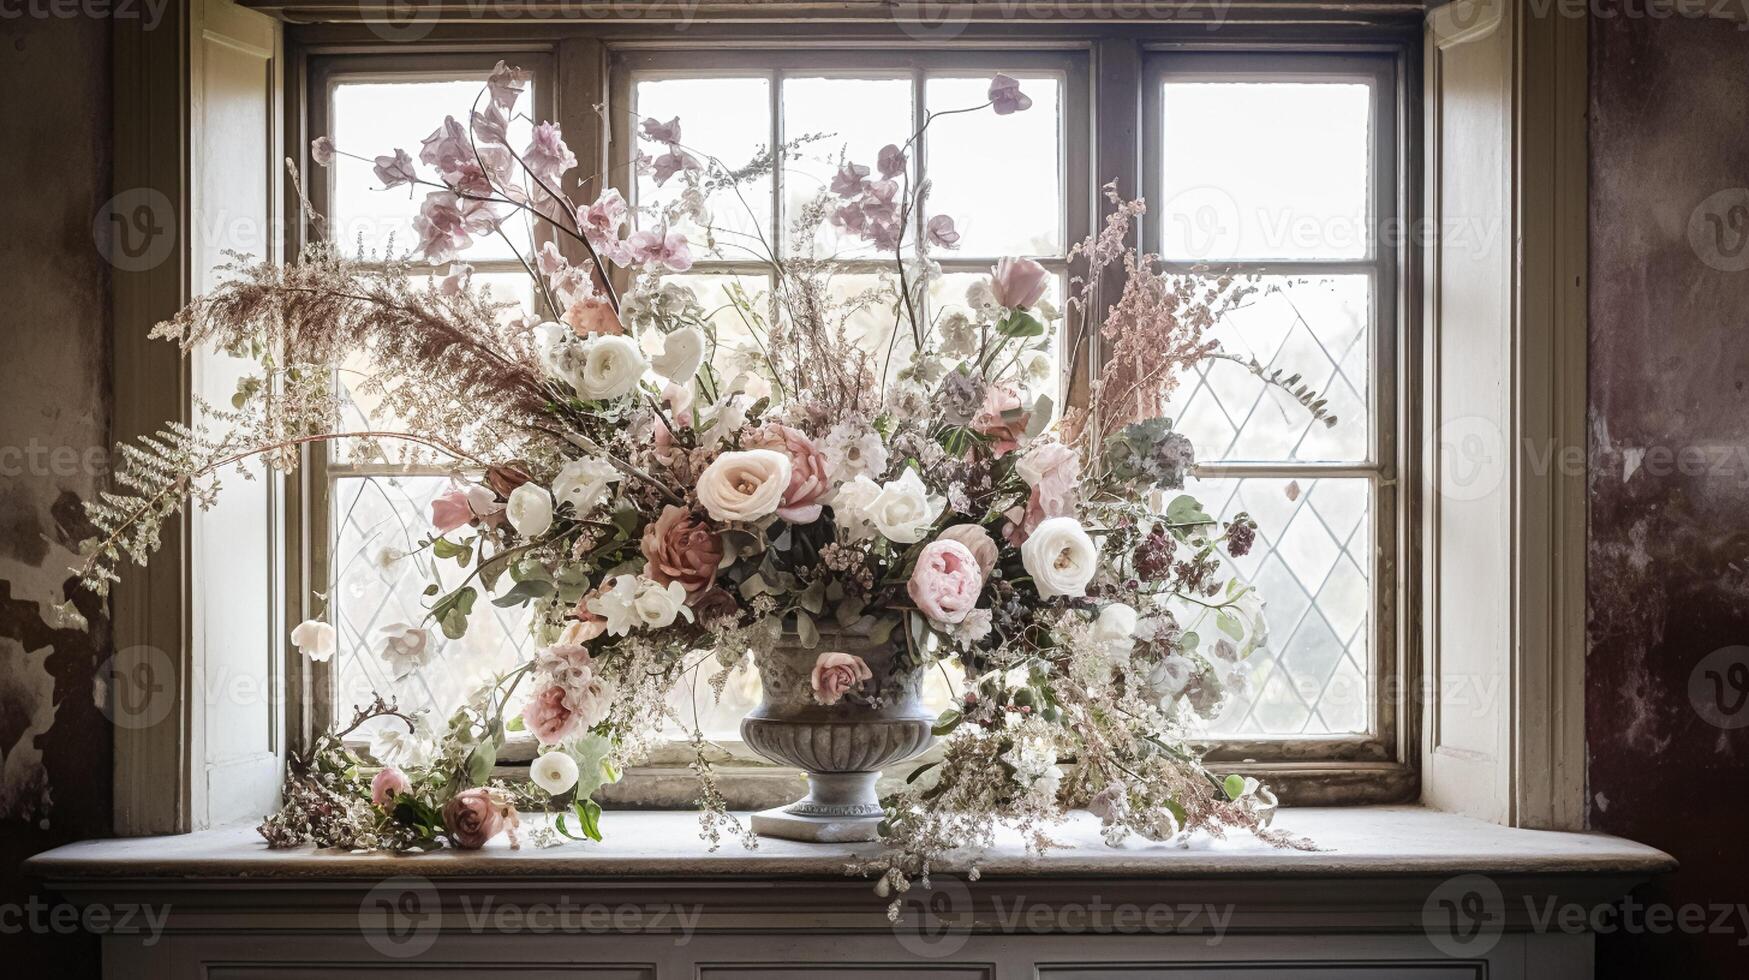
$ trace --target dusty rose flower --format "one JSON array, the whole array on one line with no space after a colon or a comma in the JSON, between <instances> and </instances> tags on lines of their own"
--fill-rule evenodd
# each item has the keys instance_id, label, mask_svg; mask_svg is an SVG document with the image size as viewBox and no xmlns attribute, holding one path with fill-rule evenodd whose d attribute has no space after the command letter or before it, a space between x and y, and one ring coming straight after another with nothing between
<instances>
[{"instance_id":1,"label":"dusty rose flower","mask_svg":"<svg viewBox=\"0 0 1749 980\"><path fill-rule=\"evenodd\" d=\"M519 820L513 808L497 799L486 788L473 788L460 791L444 805L441 814L442 823L452 845L460 849L478 849L507 828L518 826Z\"/></svg>"},{"instance_id":2,"label":"dusty rose flower","mask_svg":"<svg viewBox=\"0 0 1749 980\"><path fill-rule=\"evenodd\" d=\"M966 546L956 541L937 539L922 549L908 585L908 593L921 611L933 621L950 625L962 622L975 605L983 586L983 577L977 559Z\"/></svg>"},{"instance_id":3,"label":"dusty rose flower","mask_svg":"<svg viewBox=\"0 0 1749 980\"><path fill-rule=\"evenodd\" d=\"M688 603L693 604L714 584L718 568L723 556L721 539L684 507L666 505L658 519L645 527L641 542L641 550L647 561L645 576L663 585L678 582L686 590Z\"/></svg>"},{"instance_id":4,"label":"dusty rose flower","mask_svg":"<svg viewBox=\"0 0 1749 980\"><path fill-rule=\"evenodd\" d=\"M998 545L987 530L978 524L959 524L943 529L937 536L937 540L954 541L966 547L976 560L981 575L986 579L994 568L998 558Z\"/></svg>"},{"instance_id":5,"label":"dusty rose flower","mask_svg":"<svg viewBox=\"0 0 1749 980\"><path fill-rule=\"evenodd\" d=\"M488 466L485 476L486 484L497 494L507 498L517 488L531 481L532 477L521 465L512 463Z\"/></svg>"},{"instance_id":6,"label":"dusty rose flower","mask_svg":"<svg viewBox=\"0 0 1749 980\"><path fill-rule=\"evenodd\" d=\"M592 334L611 335L620 335L624 333L623 327L611 304L604 298L590 293L575 299L564 312L562 319L578 337L587 337Z\"/></svg>"},{"instance_id":7,"label":"dusty rose flower","mask_svg":"<svg viewBox=\"0 0 1749 980\"><path fill-rule=\"evenodd\" d=\"M410 792L411 788L410 779L399 769L392 766L386 766L373 777L370 789L371 801L378 807L386 810L392 805L395 797L399 794Z\"/></svg>"},{"instance_id":8,"label":"dusty rose flower","mask_svg":"<svg viewBox=\"0 0 1749 980\"><path fill-rule=\"evenodd\" d=\"M1021 309L1034 306L1042 299L1048 287L1049 273L1040 263L1028 258L1005 257L1000 259L992 271L990 286L992 296L998 305L1011 309Z\"/></svg>"},{"instance_id":9,"label":"dusty rose flower","mask_svg":"<svg viewBox=\"0 0 1749 980\"><path fill-rule=\"evenodd\" d=\"M841 652L827 652L819 655L811 675L811 684L816 701L823 705L835 705L848 692L872 678L873 673L861 657Z\"/></svg>"},{"instance_id":10,"label":"dusty rose flower","mask_svg":"<svg viewBox=\"0 0 1749 980\"><path fill-rule=\"evenodd\" d=\"M1016 449L1029 424L1031 414L1020 411L1022 403L1018 393L1008 387L993 385L986 389L984 404L972 423L972 429L992 439L991 451L998 456Z\"/></svg>"},{"instance_id":11,"label":"dusty rose flower","mask_svg":"<svg viewBox=\"0 0 1749 980\"><path fill-rule=\"evenodd\" d=\"M831 490L826 456L803 432L778 423L770 423L754 434L752 443L786 453L791 461L790 483L777 512L780 518L794 524L809 524L821 517L823 499Z\"/></svg>"},{"instance_id":12,"label":"dusty rose flower","mask_svg":"<svg viewBox=\"0 0 1749 980\"><path fill-rule=\"evenodd\" d=\"M696 621L702 624L707 624L714 620L738 615L741 607L736 595L720 587L712 587L701 595L693 605Z\"/></svg>"},{"instance_id":13,"label":"dusty rose flower","mask_svg":"<svg viewBox=\"0 0 1749 980\"><path fill-rule=\"evenodd\" d=\"M521 714L526 728L543 745L560 744L580 727L581 720L566 703L566 691L562 686L554 685L539 692L526 703Z\"/></svg>"}]
</instances>

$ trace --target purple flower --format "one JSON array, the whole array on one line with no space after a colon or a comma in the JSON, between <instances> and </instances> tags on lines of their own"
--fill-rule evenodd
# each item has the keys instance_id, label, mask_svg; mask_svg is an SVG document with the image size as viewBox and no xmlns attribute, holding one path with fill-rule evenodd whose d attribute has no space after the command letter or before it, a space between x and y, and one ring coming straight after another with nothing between
<instances>
[{"instance_id":1,"label":"purple flower","mask_svg":"<svg viewBox=\"0 0 1749 980\"><path fill-rule=\"evenodd\" d=\"M896 195L899 188L894 181L884 180L867 184L866 192L859 202L869 221L876 224L895 222L897 214Z\"/></svg>"},{"instance_id":2,"label":"purple flower","mask_svg":"<svg viewBox=\"0 0 1749 980\"><path fill-rule=\"evenodd\" d=\"M1033 105L1030 97L1021 92L1018 80L1003 73L999 73L993 77L988 92L988 96L997 115L1006 115L1029 109Z\"/></svg>"},{"instance_id":3,"label":"purple flower","mask_svg":"<svg viewBox=\"0 0 1749 980\"><path fill-rule=\"evenodd\" d=\"M434 191L428 194L414 223L419 239L419 249L426 261L436 265L453 260L459 252L471 246L474 235L489 233L501 219L489 205L463 199L451 191Z\"/></svg>"},{"instance_id":4,"label":"purple flower","mask_svg":"<svg viewBox=\"0 0 1749 980\"><path fill-rule=\"evenodd\" d=\"M930 218L926 225L926 232L928 239L931 243L944 248L956 248L960 239L960 235L955 227L954 221L949 215L937 215Z\"/></svg>"},{"instance_id":5,"label":"purple flower","mask_svg":"<svg viewBox=\"0 0 1749 980\"><path fill-rule=\"evenodd\" d=\"M488 105L484 111L474 111L471 118L474 136L481 142L498 145L507 144L507 134L509 121L503 109L494 103Z\"/></svg>"},{"instance_id":6,"label":"purple flower","mask_svg":"<svg viewBox=\"0 0 1749 980\"><path fill-rule=\"evenodd\" d=\"M589 243L598 250L616 242L620 228L626 223L629 206L616 188L607 188L592 204L578 210L577 221Z\"/></svg>"},{"instance_id":7,"label":"purple flower","mask_svg":"<svg viewBox=\"0 0 1749 980\"><path fill-rule=\"evenodd\" d=\"M896 145L888 144L880 150L877 159L877 169L883 178L893 178L903 173L906 166L907 160L905 153Z\"/></svg>"},{"instance_id":8,"label":"purple flower","mask_svg":"<svg viewBox=\"0 0 1749 980\"><path fill-rule=\"evenodd\" d=\"M435 168L441 174L447 174L459 168L464 161L472 161L474 156L471 144L461 125L451 116L446 116L444 122L423 141L419 159L424 163Z\"/></svg>"},{"instance_id":9,"label":"purple flower","mask_svg":"<svg viewBox=\"0 0 1749 980\"><path fill-rule=\"evenodd\" d=\"M867 224L867 217L859 203L852 201L844 204L832 212L829 219L831 223L851 234L861 234Z\"/></svg>"},{"instance_id":10,"label":"purple flower","mask_svg":"<svg viewBox=\"0 0 1749 980\"><path fill-rule=\"evenodd\" d=\"M523 155L524 163L533 174L543 182L556 183L563 174L576 166L577 160L564 141L559 125L549 122L542 122L535 127L530 143Z\"/></svg>"},{"instance_id":11,"label":"purple flower","mask_svg":"<svg viewBox=\"0 0 1749 980\"><path fill-rule=\"evenodd\" d=\"M642 137L652 142L661 143L672 145L681 142L681 125L677 115L665 124L652 117L645 118L641 123Z\"/></svg>"},{"instance_id":12,"label":"purple flower","mask_svg":"<svg viewBox=\"0 0 1749 980\"><path fill-rule=\"evenodd\" d=\"M695 171L701 168L697 160L678 148L671 147L669 151L653 160L652 171L656 185L661 186L675 174L683 170Z\"/></svg>"},{"instance_id":13,"label":"purple flower","mask_svg":"<svg viewBox=\"0 0 1749 980\"><path fill-rule=\"evenodd\" d=\"M412 183L416 178L416 171L411 157L404 150L396 148L392 156L384 155L375 157L374 173L385 189Z\"/></svg>"},{"instance_id":14,"label":"purple flower","mask_svg":"<svg viewBox=\"0 0 1749 980\"><path fill-rule=\"evenodd\" d=\"M470 264L456 262L451 264L447 275L440 283L439 289L440 293L446 296L458 296L468 289L474 269Z\"/></svg>"},{"instance_id":15,"label":"purple flower","mask_svg":"<svg viewBox=\"0 0 1749 980\"><path fill-rule=\"evenodd\" d=\"M312 141L310 151L313 162L322 167L329 167L334 159L335 151L332 139L327 136L321 136Z\"/></svg>"},{"instance_id":16,"label":"purple flower","mask_svg":"<svg viewBox=\"0 0 1749 980\"><path fill-rule=\"evenodd\" d=\"M660 266L672 272L684 272L690 268L693 261L686 237L681 232L658 229L634 232L625 240L628 258L649 268Z\"/></svg>"},{"instance_id":17,"label":"purple flower","mask_svg":"<svg viewBox=\"0 0 1749 980\"><path fill-rule=\"evenodd\" d=\"M862 192L866 178L870 172L868 167L848 162L844 162L831 181L830 188L832 192L842 197L852 197Z\"/></svg>"},{"instance_id":18,"label":"purple flower","mask_svg":"<svg viewBox=\"0 0 1749 980\"><path fill-rule=\"evenodd\" d=\"M493 106L506 112L512 108L524 89L531 76L530 72L521 68L509 67L502 59L496 65L487 82Z\"/></svg>"}]
</instances>

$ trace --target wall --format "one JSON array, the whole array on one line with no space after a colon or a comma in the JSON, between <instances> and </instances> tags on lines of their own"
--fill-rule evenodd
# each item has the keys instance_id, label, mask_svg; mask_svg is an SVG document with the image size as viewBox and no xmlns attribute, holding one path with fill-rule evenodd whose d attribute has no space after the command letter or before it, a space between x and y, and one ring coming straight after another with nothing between
<instances>
[{"instance_id":1,"label":"wall","mask_svg":"<svg viewBox=\"0 0 1749 980\"><path fill-rule=\"evenodd\" d=\"M1595 827L1661 847L1681 860L1683 868L1638 897L1673 905L1749 902L1749 836L1742 831L1749 800L1749 726L1749 670L1749 637L1749 188L1749 24L1713 19L1617 19L1592 22L1590 373L1590 466L1589 643L1587 711L1591 821ZM1605 937L1599 947L1600 976L1741 976L1749 951L1749 922L1733 914L1727 928L1700 935Z\"/></svg>"},{"instance_id":2,"label":"wall","mask_svg":"<svg viewBox=\"0 0 1749 980\"><path fill-rule=\"evenodd\" d=\"M107 627L87 602L96 637L51 625L47 607L63 599L75 543L86 535L80 503L99 486L108 439L108 266L94 245L93 217L110 194L110 23L90 17L26 16L0 18L0 89L9 104L0 117L0 187L5 187L6 234L0 236L0 525L0 907L0 937L9 973L28 966L53 967L59 976L91 976L97 973L96 943L88 937L45 931L14 933L35 900L51 901L18 875L24 857L68 841L107 834L110 824L110 730L94 696L94 681L107 654ZM54 920L38 910L36 921L51 928Z\"/></svg>"}]
</instances>

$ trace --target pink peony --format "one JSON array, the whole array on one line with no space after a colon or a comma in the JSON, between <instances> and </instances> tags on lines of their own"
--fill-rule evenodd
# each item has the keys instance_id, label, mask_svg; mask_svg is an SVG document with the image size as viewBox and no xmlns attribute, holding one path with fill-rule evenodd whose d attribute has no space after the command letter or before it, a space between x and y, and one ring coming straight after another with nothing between
<instances>
[{"instance_id":1,"label":"pink peony","mask_svg":"<svg viewBox=\"0 0 1749 980\"><path fill-rule=\"evenodd\" d=\"M540 691L525 704L521 716L528 731L543 745L554 745L562 742L580 727L581 718L566 705L566 691L562 686L554 685Z\"/></svg>"},{"instance_id":2,"label":"pink peony","mask_svg":"<svg viewBox=\"0 0 1749 980\"><path fill-rule=\"evenodd\" d=\"M937 536L937 540L954 541L964 546L975 557L981 575L987 578L995 566L998 558L998 545L987 530L978 524L959 524L943 529Z\"/></svg>"},{"instance_id":3,"label":"pink peony","mask_svg":"<svg viewBox=\"0 0 1749 980\"><path fill-rule=\"evenodd\" d=\"M662 586L677 581L686 589L689 603L696 602L714 583L723 555L723 546L719 537L709 529L708 525L682 506L666 505L658 519L645 527L640 547L647 561L645 575Z\"/></svg>"},{"instance_id":4,"label":"pink peony","mask_svg":"<svg viewBox=\"0 0 1749 980\"><path fill-rule=\"evenodd\" d=\"M819 655L811 676L811 684L816 701L823 705L835 705L848 692L872 678L873 673L861 657L841 652L827 652Z\"/></svg>"},{"instance_id":5,"label":"pink peony","mask_svg":"<svg viewBox=\"0 0 1749 980\"><path fill-rule=\"evenodd\" d=\"M984 404L971 424L973 429L991 439L991 451L999 456L1016 449L1028 426L1030 419L1029 413L1021 412L1022 402L1017 392L1008 387L993 385L986 390Z\"/></svg>"},{"instance_id":6,"label":"pink peony","mask_svg":"<svg viewBox=\"0 0 1749 980\"><path fill-rule=\"evenodd\" d=\"M770 423L754 434L749 444L780 450L789 456L791 463L790 482L782 503L776 512L780 518L793 524L803 525L812 523L821 516L823 499L831 490L826 456L803 432L778 423Z\"/></svg>"},{"instance_id":7,"label":"pink peony","mask_svg":"<svg viewBox=\"0 0 1749 980\"><path fill-rule=\"evenodd\" d=\"M441 814L442 823L452 845L459 849L478 849L509 827L516 827L520 821L514 809L484 788L473 788L460 791L444 805Z\"/></svg>"},{"instance_id":8,"label":"pink peony","mask_svg":"<svg viewBox=\"0 0 1749 980\"><path fill-rule=\"evenodd\" d=\"M386 766L373 777L370 789L371 801L378 807L386 810L391 807L396 796L411 791L410 780L401 770L392 766Z\"/></svg>"},{"instance_id":9,"label":"pink peony","mask_svg":"<svg viewBox=\"0 0 1749 980\"><path fill-rule=\"evenodd\" d=\"M922 549L908 585L908 593L921 611L933 621L949 625L961 623L974 607L982 590L984 579L977 559L965 545L957 541L938 539Z\"/></svg>"},{"instance_id":10,"label":"pink peony","mask_svg":"<svg viewBox=\"0 0 1749 980\"><path fill-rule=\"evenodd\" d=\"M1048 287L1049 273L1040 263L1028 258L1006 257L999 259L992 271L990 287L993 298L998 305L1015 310L1032 307L1042 299Z\"/></svg>"}]
</instances>

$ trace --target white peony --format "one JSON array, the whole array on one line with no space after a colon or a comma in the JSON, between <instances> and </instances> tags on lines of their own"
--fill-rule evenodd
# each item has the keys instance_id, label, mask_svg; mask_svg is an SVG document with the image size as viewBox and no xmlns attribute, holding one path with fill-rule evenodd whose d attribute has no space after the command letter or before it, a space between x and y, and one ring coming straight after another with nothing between
<instances>
[{"instance_id":1,"label":"white peony","mask_svg":"<svg viewBox=\"0 0 1749 980\"><path fill-rule=\"evenodd\" d=\"M724 452L708 466L698 480L697 493L700 502L713 520L728 522L751 522L772 514L782 503L790 483L792 465L788 454L764 449Z\"/></svg>"},{"instance_id":2,"label":"white peony","mask_svg":"<svg viewBox=\"0 0 1749 980\"><path fill-rule=\"evenodd\" d=\"M650 365L634 341L624 335L594 335L584 344L582 364L573 374L571 380L579 395L586 400L614 400L632 392Z\"/></svg>"},{"instance_id":3,"label":"white peony","mask_svg":"<svg viewBox=\"0 0 1749 980\"><path fill-rule=\"evenodd\" d=\"M870 507L881 492L881 486L864 475L859 475L838 488L831 502L836 525L848 541L854 542L875 538L877 531L871 520Z\"/></svg>"},{"instance_id":4,"label":"white peony","mask_svg":"<svg viewBox=\"0 0 1749 980\"><path fill-rule=\"evenodd\" d=\"M911 544L922 540L928 528L932 526L945 508L945 497L929 494L916 470L907 467L899 478L883 485L880 492L868 506L869 519L883 536L896 543Z\"/></svg>"},{"instance_id":5,"label":"white peony","mask_svg":"<svg viewBox=\"0 0 1749 980\"><path fill-rule=\"evenodd\" d=\"M863 475L874 477L884 473L888 464L888 453L880 434L865 423L844 421L837 424L829 431L822 442L821 449L827 460L829 478L834 482L843 483Z\"/></svg>"},{"instance_id":6,"label":"white peony","mask_svg":"<svg viewBox=\"0 0 1749 980\"><path fill-rule=\"evenodd\" d=\"M692 610L686 605L687 593L685 587L677 581L664 586L650 580L640 580L640 586L637 596L633 602L633 611L639 621L647 628L658 629L670 626L677 618L684 617L689 623L692 619Z\"/></svg>"},{"instance_id":7,"label":"white peony","mask_svg":"<svg viewBox=\"0 0 1749 980\"><path fill-rule=\"evenodd\" d=\"M558 504L570 503L576 516L582 517L595 508L607 494L608 485L621 479L620 471L606 460L590 457L569 462L561 470L552 485L552 494Z\"/></svg>"},{"instance_id":8,"label":"white peony","mask_svg":"<svg viewBox=\"0 0 1749 980\"><path fill-rule=\"evenodd\" d=\"M696 327L686 326L666 335L663 351L653 359L652 366L656 372L674 383L683 385L692 379L703 363L706 343L704 333Z\"/></svg>"},{"instance_id":9,"label":"white peony","mask_svg":"<svg viewBox=\"0 0 1749 980\"><path fill-rule=\"evenodd\" d=\"M1092 628L1092 637L1112 661L1127 660L1134 646L1138 615L1135 608L1120 602L1108 605L1102 609Z\"/></svg>"},{"instance_id":10,"label":"white peony","mask_svg":"<svg viewBox=\"0 0 1749 980\"><path fill-rule=\"evenodd\" d=\"M530 778L539 787L550 795L557 796L569 791L577 784L579 773L577 762L566 752L561 750L541 754L530 766Z\"/></svg>"},{"instance_id":11,"label":"white peony","mask_svg":"<svg viewBox=\"0 0 1749 980\"><path fill-rule=\"evenodd\" d=\"M1041 522L1021 546L1022 564L1032 578L1041 598L1060 596L1082 596L1097 567L1098 549L1084 529L1073 517L1051 517Z\"/></svg>"},{"instance_id":12,"label":"white peony","mask_svg":"<svg viewBox=\"0 0 1749 980\"><path fill-rule=\"evenodd\" d=\"M327 662L336 651L337 635L335 628L327 622L311 619L300 623L290 634L291 641L301 654L316 662Z\"/></svg>"},{"instance_id":13,"label":"white peony","mask_svg":"<svg viewBox=\"0 0 1749 980\"><path fill-rule=\"evenodd\" d=\"M535 538L547 531L552 523L554 505L552 495L544 488L532 483L523 483L510 493L506 507L506 518L514 529L525 538Z\"/></svg>"},{"instance_id":14,"label":"white peony","mask_svg":"<svg viewBox=\"0 0 1749 980\"><path fill-rule=\"evenodd\" d=\"M404 623L393 623L382 628L380 632L384 645L380 655L390 669L390 676L399 679L423 667L429 662L432 648L431 637L427 630Z\"/></svg>"}]
</instances>

